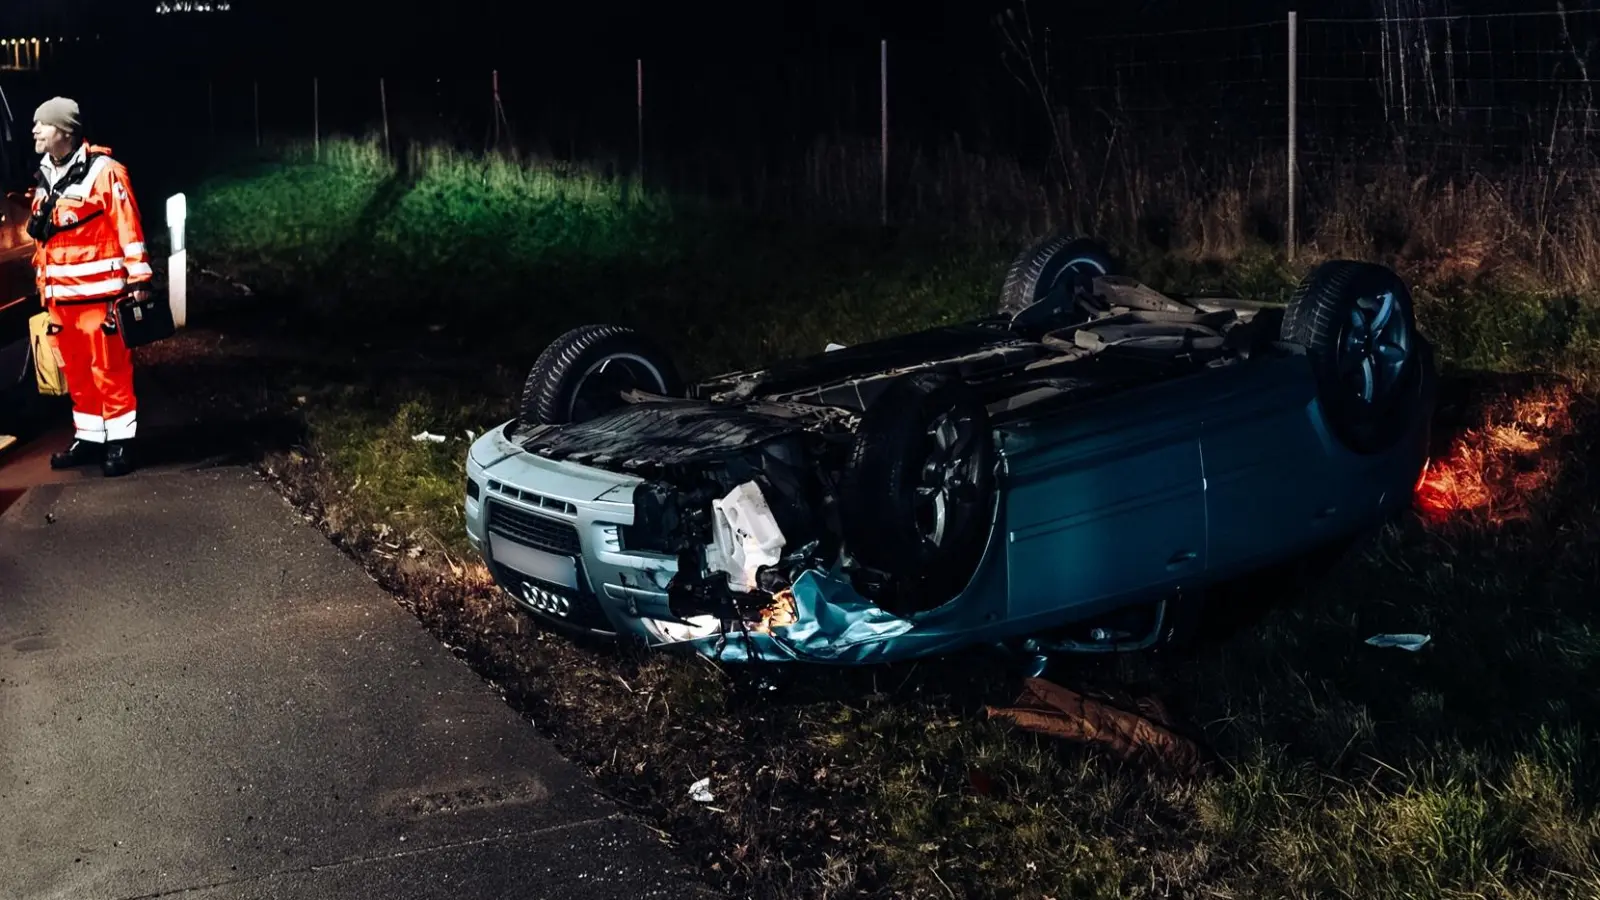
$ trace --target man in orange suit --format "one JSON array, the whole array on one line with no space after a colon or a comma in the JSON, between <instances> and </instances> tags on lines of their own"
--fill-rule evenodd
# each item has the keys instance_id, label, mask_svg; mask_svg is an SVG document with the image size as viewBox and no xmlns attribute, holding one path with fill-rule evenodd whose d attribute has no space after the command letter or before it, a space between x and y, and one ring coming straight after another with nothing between
<instances>
[{"instance_id":1,"label":"man in orange suit","mask_svg":"<svg viewBox=\"0 0 1600 900\"><path fill-rule=\"evenodd\" d=\"M137 432L137 411L131 355L116 327L112 304L126 293L147 291L153 274L138 209L124 165L112 158L109 149L86 142L78 103L58 96L42 104L35 113L34 150L42 154L28 230L36 242L34 264L41 298L50 315L49 330L56 344L73 406L75 437L67 449L51 457L53 468L69 468L100 462L106 476L123 476L134 469L129 447Z\"/></svg>"}]
</instances>

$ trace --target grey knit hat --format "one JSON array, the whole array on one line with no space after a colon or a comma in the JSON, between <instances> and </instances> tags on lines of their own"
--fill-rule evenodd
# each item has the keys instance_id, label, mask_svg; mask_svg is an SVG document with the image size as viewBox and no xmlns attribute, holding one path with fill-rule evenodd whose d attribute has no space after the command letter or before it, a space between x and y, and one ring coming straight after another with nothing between
<instances>
[{"instance_id":1,"label":"grey knit hat","mask_svg":"<svg viewBox=\"0 0 1600 900\"><path fill-rule=\"evenodd\" d=\"M80 106L75 100L57 96L40 105L34 115L34 122L54 126L75 136L83 134Z\"/></svg>"}]
</instances>

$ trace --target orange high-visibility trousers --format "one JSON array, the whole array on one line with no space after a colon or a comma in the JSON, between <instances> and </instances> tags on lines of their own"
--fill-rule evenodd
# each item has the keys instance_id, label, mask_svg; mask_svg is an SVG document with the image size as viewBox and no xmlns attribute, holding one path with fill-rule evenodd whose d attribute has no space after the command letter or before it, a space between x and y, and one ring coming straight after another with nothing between
<instances>
[{"instance_id":1,"label":"orange high-visibility trousers","mask_svg":"<svg viewBox=\"0 0 1600 900\"><path fill-rule=\"evenodd\" d=\"M130 440L136 436L137 414L132 357L120 334L106 334L102 327L110 313L105 302L56 306L52 314L61 329L54 335L71 399L77 439L95 443Z\"/></svg>"}]
</instances>

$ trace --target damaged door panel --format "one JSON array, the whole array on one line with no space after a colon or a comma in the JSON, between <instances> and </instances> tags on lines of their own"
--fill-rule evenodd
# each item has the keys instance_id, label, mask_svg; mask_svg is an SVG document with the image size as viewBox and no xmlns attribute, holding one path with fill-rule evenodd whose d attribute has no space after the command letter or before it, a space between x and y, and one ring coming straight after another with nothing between
<instances>
[{"instance_id":1,"label":"damaged door panel","mask_svg":"<svg viewBox=\"0 0 1600 900\"><path fill-rule=\"evenodd\" d=\"M1007 462L1007 504L1006 537L1009 543L1010 615L1027 621L1058 616L1063 590L1083 604L1120 596L1137 596L1199 579L1205 571L1207 542L1205 496L1200 453L1201 409L1174 407L1168 394L1147 390L1096 415L1057 417L1001 436Z\"/></svg>"}]
</instances>

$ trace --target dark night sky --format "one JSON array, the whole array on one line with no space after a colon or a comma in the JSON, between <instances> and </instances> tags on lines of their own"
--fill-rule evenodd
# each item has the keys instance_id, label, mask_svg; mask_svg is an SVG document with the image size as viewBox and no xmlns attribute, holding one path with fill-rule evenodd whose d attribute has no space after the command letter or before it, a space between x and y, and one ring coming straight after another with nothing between
<instances>
[{"instance_id":1,"label":"dark night sky","mask_svg":"<svg viewBox=\"0 0 1600 900\"><path fill-rule=\"evenodd\" d=\"M150 28L157 36L200 25L238 34L230 44L254 36L272 43L295 40L347 55L447 47L460 54L557 53L606 50L625 57L660 49L712 48L740 44L775 47L792 40L811 45L826 41L852 42L886 38L946 39L954 43L987 38L992 14L1015 3L901 0L758 3L723 0L688 4L622 0L586 0L557 3L487 0L472 3L436 2L431 15L425 2L414 4L414 14L400 13L408 4L326 0L231 0L233 9L226 13L155 16L156 0L0 0L0 30L9 34L115 32L137 41ZM1214 19L1233 21L1279 17L1288 4L1266 0L1123 0L1116 2L1081 0L1033 0L1034 17L1059 29L1178 27ZM1371 7L1369 0L1319 0L1294 4L1305 14L1357 14Z\"/></svg>"},{"instance_id":2,"label":"dark night sky","mask_svg":"<svg viewBox=\"0 0 1600 900\"><path fill-rule=\"evenodd\" d=\"M881 38L945 41L953 52L993 44L992 16L1016 0L868 0L821 0L817 2L752 2L741 0L673 4L647 0L582 0L556 3L509 0L378 2L371 0L231 0L231 12L161 16L153 13L158 0L0 0L0 33L112 33L153 51L163 38L190 31L216 36L234 54L257 50L276 55L293 44L356 61L373 55L414 60L443 52L491 65L526 55L606 54L621 58L693 50L741 55L781 53L787 47L864 43ZM1378 5L1374 0L1035 0L1029 4L1037 23L1051 25L1054 34L1176 28L1280 18L1291 6L1305 16L1365 16ZM1431 11L1473 12L1554 7L1553 0L1399 0ZM1591 7L1594 0L1568 0L1568 9Z\"/></svg>"}]
</instances>

